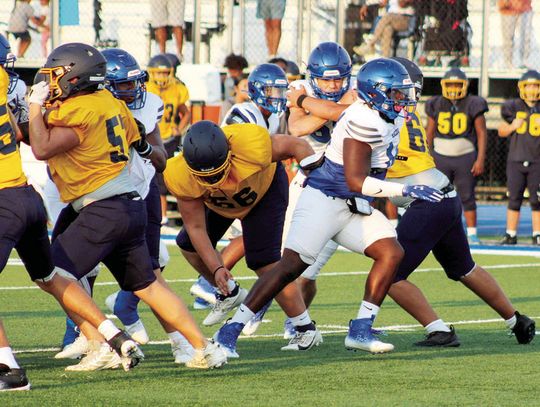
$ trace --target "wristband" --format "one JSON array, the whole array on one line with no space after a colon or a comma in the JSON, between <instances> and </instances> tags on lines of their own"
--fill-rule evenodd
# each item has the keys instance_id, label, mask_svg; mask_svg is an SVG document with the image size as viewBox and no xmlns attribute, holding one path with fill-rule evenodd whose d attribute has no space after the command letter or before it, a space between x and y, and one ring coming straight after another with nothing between
<instances>
[{"instance_id":1,"label":"wristband","mask_svg":"<svg viewBox=\"0 0 540 407\"><path fill-rule=\"evenodd\" d=\"M219 269L224 268L226 268L222 265L219 266L214 270L212 274L215 274Z\"/></svg>"},{"instance_id":2,"label":"wristband","mask_svg":"<svg viewBox=\"0 0 540 407\"><path fill-rule=\"evenodd\" d=\"M402 184L380 180L374 177L367 176L364 180L361 193L366 196L379 197L399 197L404 196L403 191L404 187Z\"/></svg>"},{"instance_id":3,"label":"wristband","mask_svg":"<svg viewBox=\"0 0 540 407\"><path fill-rule=\"evenodd\" d=\"M302 105L303 101L308 97L306 94L303 94L299 96L296 102L296 103L299 108L303 108Z\"/></svg>"}]
</instances>

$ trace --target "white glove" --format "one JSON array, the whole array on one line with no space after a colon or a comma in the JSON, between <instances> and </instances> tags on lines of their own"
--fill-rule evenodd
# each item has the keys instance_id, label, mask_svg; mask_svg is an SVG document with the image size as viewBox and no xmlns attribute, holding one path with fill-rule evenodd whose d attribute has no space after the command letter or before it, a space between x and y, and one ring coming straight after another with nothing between
<instances>
[{"instance_id":1,"label":"white glove","mask_svg":"<svg viewBox=\"0 0 540 407\"><path fill-rule=\"evenodd\" d=\"M48 98L49 94L49 85L46 81L42 81L32 86L28 98L28 103L30 104L34 103L42 106Z\"/></svg>"}]
</instances>

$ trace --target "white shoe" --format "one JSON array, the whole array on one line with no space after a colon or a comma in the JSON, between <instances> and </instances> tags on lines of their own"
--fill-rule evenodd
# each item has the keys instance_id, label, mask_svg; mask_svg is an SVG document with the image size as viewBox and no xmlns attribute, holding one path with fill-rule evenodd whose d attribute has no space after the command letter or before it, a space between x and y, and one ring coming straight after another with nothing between
<instances>
[{"instance_id":1,"label":"white shoe","mask_svg":"<svg viewBox=\"0 0 540 407\"><path fill-rule=\"evenodd\" d=\"M239 287L237 295L233 297L228 297L221 301L217 300L216 304L215 304L213 309L204 320L202 324L206 326L211 326L217 324L221 322L226 318L228 313L232 310L237 307L243 302L247 295L248 291L244 289Z\"/></svg>"},{"instance_id":2,"label":"white shoe","mask_svg":"<svg viewBox=\"0 0 540 407\"><path fill-rule=\"evenodd\" d=\"M193 359L195 351L192 345L182 336L182 338L176 342L171 343L171 347L172 353L175 359L175 363L181 364L185 364Z\"/></svg>"},{"instance_id":3,"label":"white shoe","mask_svg":"<svg viewBox=\"0 0 540 407\"><path fill-rule=\"evenodd\" d=\"M301 332L297 331L295 336L290 340L289 344L281 348L281 350L303 351L308 350L315 346L319 346L323 341L322 335L318 329Z\"/></svg>"},{"instance_id":4,"label":"white shoe","mask_svg":"<svg viewBox=\"0 0 540 407\"><path fill-rule=\"evenodd\" d=\"M114 314L114 308L117 296L118 296L119 292L120 291L117 291L112 294L108 296L105 300L105 304L110 311Z\"/></svg>"},{"instance_id":5,"label":"white shoe","mask_svg":"<svg viewBox=\"0 0 540 407\"><path fill-rule=\"evenodd\" d=\"M196 297L202 298L202 299L211 304L216 304L217 300L215 294L204 289L204 287L197 283L194 283L190 288L190 294Z\"/></svg>"},{"instance_id":6,"label":"white shoe","mask_svg":"<svg viewBox=\"0 0 540 407\"><path fill-rule=\"evenodd\" d=\"M204 349L195 349L193 358L186 363L186 367L193 368L204 369L208 369L219 368L227 363L227 357L225 352L220 345L213 341L208 343Z\"/></svg>"},{"instance_id":7,"label":"white shoe","mask_svg":"<svg viewBox=\"0 0 540 407\"><path fill-rule=\"evenodd\" d=\"M92 349L88 353L78 364L65 367L65 371L92 371L108 369L115 369L122 366L122 361L119 355L113 350L110 347L107 343L99 343L91 345Z\"/></svg>"},{"instance_id":8,"label":"white shoe","mask_svg":"<svg viewBox=\"0 0 540 407\"><path fill-rule=\"evenodd\" d=\"M66 346L58 353L53 357L56 359L78 359L89 351L89 346L88 342L86 338L83 334L80 334L73 343Z\"/></svg>"},{"instance_id":9,"label":"white shoe","mask_svg":"<svg viewBox=\"0 0 540 407\"><path fill-rule=\"evenodd\" d=\"M125 325L126 332L131 336L131 338L141 345L147 344L149 341L149 337L145 328L141 320L139 319L133 324L129 325Z\"/></svg>"}]
</instances>

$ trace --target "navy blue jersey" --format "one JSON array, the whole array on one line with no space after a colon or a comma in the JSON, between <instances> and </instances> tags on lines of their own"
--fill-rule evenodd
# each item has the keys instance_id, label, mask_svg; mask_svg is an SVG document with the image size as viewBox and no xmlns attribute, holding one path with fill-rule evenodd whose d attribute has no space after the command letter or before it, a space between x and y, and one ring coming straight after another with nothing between
<instances>
[{"instance_id":1,"label":"navy blue jersey","mask_svg":"<svg viewBox=\"0 0 540 407\"><path fill-rule=\"evenodd\" d=\"M464 98L453 103L449 100L440 95L430 98L426 103L425 110L427 115L436 122L436 126L435 137L439 137L448 139L465 138L469 140L476 146L477 141L477 137L474 125L474 120L480 115L486 113L489 109L486 100L481 97L473 95L469 95Z\"/></svg>"},{"instance_id":2,"label":"navy blue jersey","mask_svg":"<svg viewBox=\"0 0 540 407\"><path fill-rule=\"evenodd\" d=\"M501 108L501 116L507 123L511 123L515 118L519 118L523 120L523 124L514 132L509 137L509 146L508 161L518 161L522 162L526 161L533 162L540 161L540 102L537 102L535 106L529 107L520 97L506 101Z\"/></svg>"}]
</instances>

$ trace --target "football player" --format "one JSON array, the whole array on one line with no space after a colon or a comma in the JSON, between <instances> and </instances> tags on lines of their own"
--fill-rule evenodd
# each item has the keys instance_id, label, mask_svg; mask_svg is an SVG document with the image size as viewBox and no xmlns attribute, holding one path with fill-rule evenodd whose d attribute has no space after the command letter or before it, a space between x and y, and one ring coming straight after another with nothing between
<instances>
[{"instance_id":1,"label":"football player","mask_svg":"<svg viewBox=\"0 0 540 407\"><path fill-rule=\"evenodd\" d=\"M417 113L412 113L402 128L396 161L387 174L387 179L403 184L422 183L441 190L445 195L441 202L437 203L401 198L391 198L398 206L408 206L397 227L398 240L404 250L405 255L399 266L393 283L388 293L391 298L425 327L427 334L425 340L417 342L417 346L432 346L446 347L459 346L460 342L452 327L448 327L436 314L418 287L406 279L421 264L431 251L442 266L448 278L460 282L483 300L503 318L516 337L519 343L528 343L533 339L535 332L535 324L533 320L517 312L492 275L473 261L466 235L462 226L461 214L462 210L461 203L447 177L435 167L435 163L430 155L425 132ZM406 67L416 87L416 96L419 100L423 84L423 74L415 63L403 58L394 58Z\"/></svg>"},{"instance_id":2,"label":"football player","mask_svg":"<svg viewBox=\"0 0 540 407\"><path fill-rule=\"evenodd\" d=\"M299 163L302 169L314 169L308 176L305 187L296 206L282 258L273 269L259 278L234 316L215 335L216 340L231 353L236 352L236 341L245 323L286 285L302 274L308 266L314 263L318 255L330 239L357 253L362 253L374 260L366 285L364 296L356 319L351 320L345 343L346 348L382 353L393 350L393 345L379 341L372 333L373 323L404 253L396 238L395 230L382 213L370 206L371 197L411 196L421 199L440 201L442 192L424 185L404 185L384 181L385 170L392 164L401 126L405 117L405 110L416 105L413 85L405 68L398 62L381 57L362 65L357 75L357 90L359 99L345 110L337 123L325 153ZM307 336L298 331L295 338L301 346L311 347L317 332ZM215 280L221 285L229 276L219 268L215 273ZM307 96L296 102L300 108L307 99L318 100Z\"/></svg>"},{"instance_id":3,"label":"football player","mask_svg":"<svg viewBox=\"0 0 540 407\"><path fill-rule=\"evenodd\" d=\"M129 175L128 163L131 146L140 154L150 156L152 148L139 132L136 123L124 102L118 100L107 90L101 89L106 75L106 60L97 49L83 43L70 43L59 46L50 54L44 67L38 72L48 79L33 86L30 98L30 138L33 151L37 158L48 160L50 172L63 201L71 203L61 213L53 232L52 254L55 265L73 278L80 280L101 261L106 265L124 290L133 292L147 303L159 317L182 333L196 349L194 358L185 365L196 368L210 368L220 366L227 361L224 352L216 344L207 342L182 301L154 273L144 236L147 216L144 204ZM100 328L98 332L76 313L70 313L70 317L76 322L89 340L100 341L102 335L108 340L119 332L110 321L105 325L91 324ZM130 355L135 362L143 358L142 353L134 341L130 340ZM109 354L108 349L103 344L94 351L108 359L108 365L117 363ZM41 108L44 104L51 107L44 117ZM98 356L91 358L103 365Z\"/></svg>"},{"instance_id":4,"label":"football player","mask_svg":"<svg viewBox=\"0 0 540 407\"><path fill-rule=\"evenodd\" d=\"M85 318L102 332L107 327L107 340L121 356L128 357L136 348L136 344L107 320L91 299L77 283L60 275L51 258L50 244L46 228L47 216L41 199L32 186L27 185L27 180L22 170L22 164L16 138L22 136L7 105L7 96L10 79L4 67L8 67L15 60L5 36L0 35L0 136L2 140L0 147L0 221L0 272L5 268L12 250L16 249L32 280L45 291L53 295L64 308ZM23 368L21 369L14 358L3 327L0 322L0 390L26 390L31 388ZM126 358L126 364L131 362Z\"/></svg>"},{"instance_id":5,"label":"football player","mask_svg":"<svg viewBox=\"0 0 540 407\"><path fill-rule=\"evenodd\" d=\"M525 73L518 82L519 98L512 99L505 102L501 109L501 114L504 121L499 127L498 131L499 137L509 137L509 150L506 170L509 195L507 214L506 234L500 244L516 244L521 205L525 188L529 190L529 199L532 212L532 245L540 245L540 205L539 201L540 165L540 72L531 70Z\"/></svg>"},{"instance_id":6,"label":"football player","mask_svg":"<svg viewBox=\"0 0 540 407\"><path fill-rule=\"evenodd\" d=\"M183 147L183 154L169 160L164 174L167 187L177 198L180 211L184 220L184 228L177 237L177 243L190 264L218 289L218 303L202 324L212 325L222 321L229 310L239 305L248 292L239 287L215 250L216 244L235 219L241 219L247 266L263 277L280 258L283 223L288 200L288 178L280 161L291 157L300 160L314 152L307 142L291 136L279 135L270 136L266 128L253 124L233 124L221 128L209 121L202 121L193 125L187 133ZM320 335L306 313L297 285L292 283L276 297L277 301L291 318L300 331L309 331L320 339Z\"/></svg>"},{"instance_id":7,"label":"football player","mask_svg":"<svg viewBox=\"0 0 540 407\"><path fill-rule=\"evenodd\" d=\"M164 110L162 118L159 124L159 129L167 154L168 159L173 157L175 152L180 148L181 137L189 125L191 118L191 114L186 104L189 100L189 93L187 88L184 83L175 77L175 71L174 64L166 54L160 54L151 58L147 68L149 76L149 81L147 85L147 91L160 97L164 105ZM163 181L162 173L157 175L160 192L162 215L162 225L168 222L167 215L167 205L166 196L168 192Z\"/></svg>"},{"instance_id":8,"label":"football player","mask_svg":"<svg viewBox=\"0 0 540 407\"><path fill-rule=\"evenodd\" d=\"M475 192L476 178L484 172L484 164L486 156L487 140L487 132L484 114L489 110L486 100L479 96L467 94L469 82L464 72L458 68L453 68L446 72L441 81L442 95L432 97L426 103L425 109L428 116L428 122L426 130L428 143L433 150L433 156L438 169L443 172L456 187L457 192L461 199L467 226L467 235L470 244L480 244L477 234L477 221Z\"/></svg>"}]
</instances>

